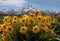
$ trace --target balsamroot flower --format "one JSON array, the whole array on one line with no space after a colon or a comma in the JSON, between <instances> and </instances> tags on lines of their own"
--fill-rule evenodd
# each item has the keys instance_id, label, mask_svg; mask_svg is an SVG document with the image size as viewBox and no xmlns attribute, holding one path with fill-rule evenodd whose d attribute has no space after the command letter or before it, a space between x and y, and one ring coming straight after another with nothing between
<instances>
[{"instance_id":1,"label":"balsamroot flower","mask_svg":"<svg viewBox=\"0 0 60 41\"><path fill-rule=\"evenodd\" d=\"M34 26L32 30L34 34L35 33L38 33L40 31L40 27L38 26Z\"/></svg>"},{"instance_id":2,"label":"balsamroot flower","mask_svg":"<svg viewBox=\"0 0 60 41\"><path fill-rule=\"evenodd\" d=\"M26 34L27 32L27 27L23 26L21 27L20 28L20 33L22 34Z\"/></svg>"}]
</instances>

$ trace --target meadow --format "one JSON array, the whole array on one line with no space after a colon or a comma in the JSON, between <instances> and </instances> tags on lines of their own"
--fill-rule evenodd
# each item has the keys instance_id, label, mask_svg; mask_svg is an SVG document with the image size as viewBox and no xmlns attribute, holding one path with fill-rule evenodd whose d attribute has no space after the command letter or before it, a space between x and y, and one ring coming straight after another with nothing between
<instances>
[{"instance_id":1,"label":"meadow","mask_svg":"<svg viewBox=\"0 0 60 41\"><path fill-rule=\"evenodd\" d=\"M28 14L24 14L20 16L15 16L17 15L11 16L8 15L4 16L0 16L0 39L3 41L60 41L59 39L60 31L60 14L53 15L49 15L45 14L47 15L42 15L41 11L40 10L36 10L35 13L29 12Z\"/></svg>"}]
</instances>

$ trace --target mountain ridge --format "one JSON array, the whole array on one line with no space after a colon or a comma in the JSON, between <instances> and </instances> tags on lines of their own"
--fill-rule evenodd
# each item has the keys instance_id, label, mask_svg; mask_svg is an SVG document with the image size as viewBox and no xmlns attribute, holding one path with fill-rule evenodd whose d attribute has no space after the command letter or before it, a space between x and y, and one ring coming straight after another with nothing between
<instances>
[{"instance_id":1,"label":"mountain ridge","mask_svg":"<svg viewBox=\"0 0 60 41\"><path fill-rule=\"evenodd\" d=\"M14 15L23 14L29 12L35 12L35 10L38 10L32 6L28 6L28 7L23 8L19 10L15 10L11 8L6 8L0 9L0 14L16 14ZM49 10L43 10L45 11L41 10L42 13L45 14L55 14L60 13L59 11Z\"/></svg>"}]
</instances>

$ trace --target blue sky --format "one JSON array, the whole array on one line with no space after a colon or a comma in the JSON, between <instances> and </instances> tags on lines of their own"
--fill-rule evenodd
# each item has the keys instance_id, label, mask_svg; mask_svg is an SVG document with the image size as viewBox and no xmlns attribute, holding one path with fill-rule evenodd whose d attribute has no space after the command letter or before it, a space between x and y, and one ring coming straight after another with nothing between
<instances>
[{"instance_id":1,"label":"blue sky","mask_svg":"<svg viewBox=\"0 0 60 41\"><path fill-rule=\"evenodd\" d=\"M55 10L56 10L60 11L60 0L0 0L0 8L7 8L5 7L16 9L23 8L28 6L31 5L38 9L43 10L48 10L46 9L52 10L50 9Z\"/></svg>"}]
</instances>

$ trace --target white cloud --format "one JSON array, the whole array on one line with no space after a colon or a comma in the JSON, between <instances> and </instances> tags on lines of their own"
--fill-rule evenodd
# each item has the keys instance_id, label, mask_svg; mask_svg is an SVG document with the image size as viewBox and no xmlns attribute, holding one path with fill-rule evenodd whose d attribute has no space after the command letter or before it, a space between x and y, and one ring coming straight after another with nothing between
<instances>
[{"instance_id":1,"label":"white cloud","mask_svg":"<svg viewBox=\"0 0 60 41\"><path fill-rule=\"evenodd\" d=\"M7 6L15 6L19 7L25 5L23 4L28 3L24 0L0 0L0 5Z\"/></svg>"}]
</instances>

